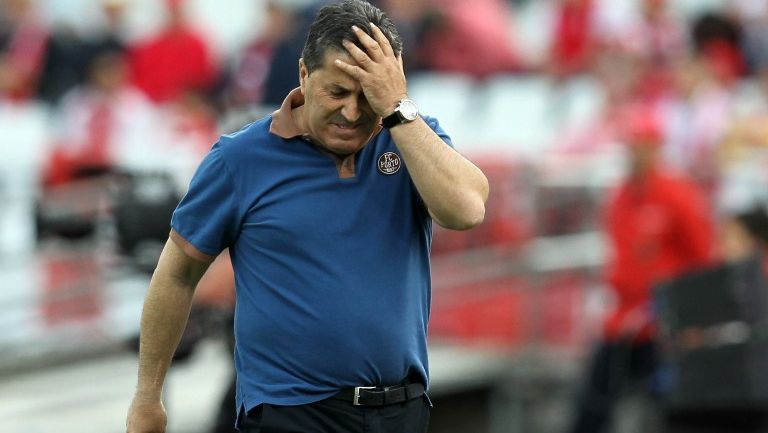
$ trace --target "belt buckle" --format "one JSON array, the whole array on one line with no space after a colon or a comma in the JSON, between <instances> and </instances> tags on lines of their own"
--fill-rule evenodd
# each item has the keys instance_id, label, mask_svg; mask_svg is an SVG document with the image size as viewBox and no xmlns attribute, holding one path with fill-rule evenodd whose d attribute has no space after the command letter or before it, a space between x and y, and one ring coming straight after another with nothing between
<instances>
[{"instance_id":1,"label":"belt buckle","mask_svg":"<svg viewBox=\"0 0 768 433\"><path fill-rule=\"evenodd\" d=\"M374 389L377 387L373 386L360 386L354 388L354 391L353 406L358 406L362 405L359 402L360 392L361 390Z\"/></svg>"}]
</instances>

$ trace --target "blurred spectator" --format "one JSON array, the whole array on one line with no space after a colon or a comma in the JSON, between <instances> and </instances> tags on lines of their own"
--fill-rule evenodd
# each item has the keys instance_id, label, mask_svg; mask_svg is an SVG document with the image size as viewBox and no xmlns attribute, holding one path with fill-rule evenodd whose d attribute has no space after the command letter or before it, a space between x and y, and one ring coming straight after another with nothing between
<instances>
[{"instance_id":1,"label":"blurred spectator","mask_svg":"<svg viewBox=\"0 0 768 433\"><path fill-rule=\"evenodd\" d=\"M662 390L669 385L672 394L664 408L665 433L763 433L768 431L768 412L763 395L754 391L757 375L761 375L765 368L764 342L759 331L765 321L765 293L768 274L768 215L763 202L749 207L729 211L719 227L719 242L721 257L727 266L718 266L687 279L671 282L672 286L664 289L676 291L673 312L661 313L667 316L666 348L668 352L659 377ZM735 324L745 327L745 332L740 339L729 338L725 344L721 339L725 333L721 328ZM661 298L661 305L672 296ZM706 396L696 395L706 391Z\"/></svg>"},{"instance_id":2,"label":"blurred spectator","mask_svg":"<svg viewBox=\"0 0 768 433\"><path fill-rule=\"evenodd\" d=\"M720 147L718 148L719 160L722 166L726 166L757 156L757 154L768 151L768 112L756 113L750 116L746 116L737 118L728 125L728 130Z\"/></svg>"},{"instance_id":3,"label":"blurred spectator","mask_svg":"<svg viewBox=\"0 0 768 433\"><path fill-rule=\"evenodd\" d=\"M637 55L629 47L619 44L602 44L595 53L591 67L592 75L596 80L605 99L600 112L591 122L577 124L571 129L564 130L557 143L558 150L584 154L592 154L618 151L622 139L621 134L628 112L633 112L638 105L645 106L648 113L656 117L660 116L661 107L657 102L643 94L643 82L646 59Z\"/></svg>"},{"instance_id":4,"label":"blurred spectator","mask_svg":"<svg viewBox=\"0 0 768 433\"><path fill-rule=\"evenodd\" d=\"M559 8L556 14L556 20L550 58L550 70L557 77L562 77L577 73L584 72L588 66L593 49L593 19L595 2L591 0L558 0Z\"/></svg>"},{"instance_id":5,"label":"blurred spectator","mask_svg":"<svg viewBox=\"0 0 768 433\"><path fill-rule=\"evenodd\" d=\"M126 49L125 34L125 19L127 0L100 0L102 14L104 18L103 25L87 38L90 59L93 58L106 51L122 50Z\"/></svg>"},{"instance_id":6,"label":"blurred spectator","mask_svg":"<svg viewBox=\"0 0 768 433\"><path fill-rule=\"evenodd\" d=\"M686 53L686 31L682 21L673 17L669 11L669 4L667 0L641 0L640 5L641 9L636 21L630 26L614 36L617 43L625 45L630 52L641 60L641 92L646 99L656 99L662 96L672 84L671 67L674 61Z\"/></svg>"},{"instance_id":7,"label":"blurred spectator","mask_svg":"<svg viewBox=\"0 0 768 433\"><path fill-rule=\"evenodd\" d=\"M40 72L39 85L35 95L41 100L50 104L56 104L65 93L85 80L87 67L89 60L89 52L85 42L73 27L64 25L54 29L47 40L46 47L41 64L42 68Z\"/></svg>"},{"instance_id":8,"label":"blurred spectator","mask_svg":"<svg viewBox=\"0 0 768 433\"><path fill-rule=\"evenodd\" d=\"M672 16L669 10L669 0L641 0L641 17L636 36L640 38L643 49L647 56L651 58L653 64L658 67L668 66L671 60L685 52L686 46L684 21Z\"/></svg>"},{"instance_id":9,"label":"blurred spectator","mask_svg":"<svg viewBox=\"0 0 768 433\"><path fill-rule=\"evenodd\" d=\"M164 114L161 118L165 126L172 136L168 138L168 144L172 143L176 147L186 147L197 153L200 158L210 149L211 143L215 141L218 136L216 110L205 95L195 92L187 92L173 103L165 107Z\"/></svg>"},{"instance_id":10,"label":"blurred spectator","mask_svg":"<svg viewBox=\"0 0 768 433\"><path fill-rule=\"evenodd\" d=\"M157 113L155 121L157 128L153 135L157 143L146 143L142 146L145 150L153 153L154 158L147 157L140 152L133 152L131 161L124 161L129 168L140 171L164 171L171 175L178 190L185 191L197 166L219 135L217 112L215 107L207 96L197 92L188 91L171 103L161 106Z\"/></svg>"},{"instance_id":11,"label":"blurred spectator","mask_svg":"<svg viewBox=\"0 0 768 433\"><path fill-rule=\"evenodd\" d=\"M737 17L721 13L706 13L695 20L692 25L692 38L694 54L706 60L718 81L726 85L730 85L745 73L745 60L741 51L742 43L742 29Z\"/></svg>"},{"instance_id":12,"label":"blurred spectator","mask_svg":"<svg viewBox=\"0 0 768 433\"><path fill-rule=\"evenodd\" d=\"M738 48L740 46L742 37L741 26L737 17L728 14L716 12L710 12L702 15L694 20L692 27L692 37L693 47L695 51L700 52L705 51L710 44L715 43L724 43L730 46Z\"/></svg>"},{"instance_id":13,"label":"blurred spectator","mask_svg":"<svg viewBox=\"0 0 768 433\"><path fill-rule=\"evenodd\" d=\"M647 382L655 367L654 325L651 318L649 301L654 284L709 262L712 246L712 228L709 219L709 210L704 199L694 185L664 168L660 162L659 151L662 141L662 128L650 114L638 110L627 117L624 130L629 156L629 174L608 203L606 216L607 234L614 250L606 270L606 277L615 297L615 308L606 318L602 340L598 344L585 378L586 384L578 400L577 413L570 432L599 433L608 429L614 404L627 385Z\"/></svg>"},{"instance_id":14,"label":"blurred spectator","mask_svg":"<svg viewBox=\"0 0 768 433\"><path fill-rule=\"evenodd\" d=\"M142 93L130 85L127 59L122 51L103 52L92 61L88 69L88 81L70 91L63 99L59 111L60 128L44 178L44 183L51 186L65 183L78 178L84 173L109 171L121 162L122 158L141 142L150 141L146 133L155 129L150 127L155 109Z\"/></svg>"},{"instance_id":15,"label":"blurred spectator","mask_svg":"<svg viewBox=\"0 0 768 433\"><path fill-rule=\"evenodd\" d=\"M642 0L642 19L636 37L643 41L643 46L641 46L642 55L648 59L648 68L644 73L643 81L645 94L652 97L660 97L672 85L671 67L674 61L686 52L685 32L680 20L676 19L670 15L667 0Z\"/></svg>"},{"instance_id":16,"label":"blurred spectator","mask_svg":"<svg viewBox=\"0 0 768 433\"><path fill-rule=\"evenodd\" d=\"M296 10L280 1L271 0L266 3L266 9L265 28L249 42L236 58L225 93L225 105L230 109L241 109L260 104L264 101L266 91L265 87L270 70L270 66L276 46L291 35L295 34L296 18ZM298 77L294 77L294 87L297 82Z\"/></svg>"},{"instance_id":17,"label":"blurred spectator","mask_svg":"<svg viewBox=\"0 0 768 433\"><path fill-rule=\"evenodd\" d=\"M758 2L746 0L735 1L733 5L734 10L732 14L740 20L742 28L742 36L741 40L745 63L749 72L754 73L759 73L768 67L768 5L764 2Z\"/></svg>"},{"instance_id":18,"label":"blurred spectator","mask_svg":"<svg viewBox=\"0 0 768 433\"><path fill-rule=\"evenodd\" d=\"M757 201L768 201L768 98L766 77L761 77L750 84L742 84L723 139L716 148L717 166L717 204L720 211L732 213L734 209L742 209Z\"/></svg>"},{"instance_id":19,"label":"blurred spectator","mask_svg":"<svg viewBox=\"0 0 768 433\"><path fill-rule=\"evenodd\" d=\"M667 123L667 141L664 148L665 160L675 168L688 174L710 193L715 190L718 179L715 155L717 146L723 139L731 121L734 100L733 92L728 83L721 80L716 67L705 53L693 58L680 60L674 68L674 87L663 102L663 113Z\"/></svg>"},{"instance_id":20,"label":"blurred spectator","mask_svg":"<svg viewBox=\"0 0 768 433\"><path fill-rule=\"evenodd\" d=\"M757 204L746 210L729 215L722 224L720 234L720 241L723 258L729 262L738 262L759 255L764 260L766 273L768 276L768 212L764 204Z\"/></svg>"},{"instance_id":21,"label":"blurred spectator","mask_svg":"<svg viewBox=\"0 0 768 433\"><path fill-rule=\"evenodd\" d=\"M281 38L274 44L273 51L267 73L262 103L267 106L277 108L284 101L284 96L299 85L299 78L296 72L296 59L300 58L306 38L308 28L320 8L328 0L273 0L273 3L277 4L291 15L292 25L289 31L283 34Z\"/></svg>"},{"instance_id":22,"label":"blurred spectator","mask_svg":"<svg viewBox=\"0 0 768 433\"><path fill-rule=\"evenodd\" d=\"M63 24L53 30L48 38L42 64L42 68L37 93L37 97L43 101L52 104L57 104L62 96L74 87L86 81L88 65L103 52L121 50L125 48L122 35L123 17L125 6L125 0L99 0L104 18L104 25L92 34L81 34L82 29L77 29L68 24Z\"/></svg>"},{"instance_id":23,"label":"blurred spectator","mask_svg":"<svg viewBox=\"0 0 768 433\"><path fill-rule=\"evenodd\" d=\"M208 92L216 82L216 67L206 40L186 23L184 12L185 0L164 0L168 11L168 17L164 27L159 34L136 45L132 50L132 70L134 83L154 101L159 103L171 101L179 97L186 91Z\"/></svg>"},{"instance_id":24,"label":"blurred spectator","mask_svg":"<svg viewBox=\"0 0 768 433\"><path fill-rule=\"evenodd\" d=\"M513 44L511 30L513 23L508 5L502 0L477 0L470 2L459 0L434 0L435 4L443 14L443 19L425 35L419 54L423 57L424 65L431 70L463 73L482 78L497 73L506 73L518 71L524 68Z\"/></svg>"},{"instance_id":25,"label":"blurred spectator","mask_svg":"<svg viewBox=\"0 0 768 433\"><path fill-rule=\"evenodd\" d=\"M0 4L0 96L16 100L29 98L35 94L48 36L48 31L42 23L32 0L6 0Z\"/></svg>"},{"instance_id":26,"label":"blurred spectator","mask_svg":"<svg viewBox=\"0 0 768 433\"><path fill-rule=\"evenodd\" d=\"M402 53L403 61L406 73L411 73L425 68L425 61L419 48L424 44L424 39L435 27L443 24L444 16L435 5L433 0L379 0L374 3L384 10L391 18L399 30L405 47L411 47Z\"/></svg>"}]
</instances>

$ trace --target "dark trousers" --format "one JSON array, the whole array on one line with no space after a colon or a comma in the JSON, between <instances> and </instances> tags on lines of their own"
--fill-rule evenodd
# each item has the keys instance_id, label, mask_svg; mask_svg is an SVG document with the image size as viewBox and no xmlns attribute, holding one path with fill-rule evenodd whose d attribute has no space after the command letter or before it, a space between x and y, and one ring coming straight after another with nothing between
<instances>
[{"instance_id":1,"label":"dark trousers","mask_svg":"<svg viewBox=\"0 0 768 433\"><path fill-rule=\"evenodd\" d=\"M235 429L236 417L237 412L235 399L236 387L236 376L233 371L227 391L223 395L219 406L219 410L210 433L235 433L238 431Z\"/></svg>"},{"instance_id":2,"label":"dark trousers","mask_svg":"<svg viewBox=\"0 0 768 433\"><path fill-rule=\"evenodd\" d=\"M611 416L617 400L630 384L642 386L650 391L650 380L657 365L657 358L655 345L651 343L645 343L634 345L626 341L619 342L604 342L599 344L595 352L587 373L586 380L578 397L574 422L571 427L569 433L602 433L606 431L611 421Z\"/></svg>"},{"instance_id":3,"label":"dark trousers","mask_svg":"<svg viewBox=\"0 0 768 433\"><path fill-rule=\"evenodd\" d=\"M426 433L428 425L430 406L426 397L421 397L402 403L376 407L366 407L354 406L348 401L331 398L305 405L295 406L282 406L263 404L251 410L241 424L240 431L244 433Z\"/></svg>"},{"instance_id":4,"label":"dark trousers","mask_svg":"<svg viewBox=\"0 0 768 433\"><path fill-rule=\"evenodd\" d=\"M665 428L664 433L768 433L768 410L751 410L747 409L737 410L710 410L706 410L667 414L665 418Z\"/></svg>"}]
</instances>

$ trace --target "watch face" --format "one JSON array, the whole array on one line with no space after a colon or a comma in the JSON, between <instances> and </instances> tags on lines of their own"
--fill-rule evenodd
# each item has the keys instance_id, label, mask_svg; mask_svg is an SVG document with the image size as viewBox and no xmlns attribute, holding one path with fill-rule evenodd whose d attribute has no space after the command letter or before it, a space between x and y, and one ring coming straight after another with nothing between
<instances>
[{"instance_id":1,"label":"watch face","mask_svg":"<svg viewBox=\"0 0 768 433\"><path fill-rule=\"evenodd\" d=\"M412 121L416 119L418 115L418 109L416 105L412 100L408 99L403 99L400 103L398 108L400 113L404 120L408 121Z\"/></svg>"}]
</instances>

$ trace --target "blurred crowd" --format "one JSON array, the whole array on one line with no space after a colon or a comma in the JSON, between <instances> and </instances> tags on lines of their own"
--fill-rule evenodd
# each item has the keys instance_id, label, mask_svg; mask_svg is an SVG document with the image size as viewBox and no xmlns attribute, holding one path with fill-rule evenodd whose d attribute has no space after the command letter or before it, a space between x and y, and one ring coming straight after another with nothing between
<instances>
[{"instance_id":1,"label":"blurred crowd","mask_svg":"<svg viewBox=\"0 0 768 433\"><path fill-rule=\"evenodd\" d=\"M601 18L600 1L561 1L550 61L547 66L549 73L559 76L582 72L591 74L602 84L607 100L604 111L596 123L568 136L562 144L571 151L589 152L622 140L628 116L640 109L661 129L664 159L668 165L690 176L709 192L719 210L728 212L748 207L766 198L766 138L765 123L767 111L768 65L764 47L768 39L765 29L768 22L768 3L747 1L726 1L717 9L705 10L684 20L672 13L671 0L638 0L639 13L631 20Z\"/></svg>"},{"instance_id":2,"label":"blurred crowd","mask_svg":"<svg viewBox=\"0 0 768 433\"><path fill-rule=\"evenodd\" d=\"M731 182L767 184L764 153L768 142L768 6L765 2L744 0L699 1L699 9L684 8L685 2L669 0L473 0L376 0L396 22L406 42L404 54L407 72L459 73L477 81L504 74L545 76L555 83L586 76L598 83L606 101L596 121L558 132L553 148L570 152L599 152L619 141L626 111L641 107L664 128L664 160L695 177L707 189L722 196ZM3 0L0 4L0 99L5 107L39 102L50 108L48 140L41 177L44 185L55 185L112 163L126 165L148 158L197 160L222 131L229 131L275 108L297 83L297 64L307 25L324 0L267 0L252 3L261 26L229 53L215 53L209 33L199 30L188 18L189 0L163 0L164 22L156 31L135 38L126 31L125 14L131 3L124 0L94 0L100 21L83 26L43 17L44 2L32 0ZM526 25L520 17L537 11L536 44L521 36Z\"/></svg>"}]
</instances>

